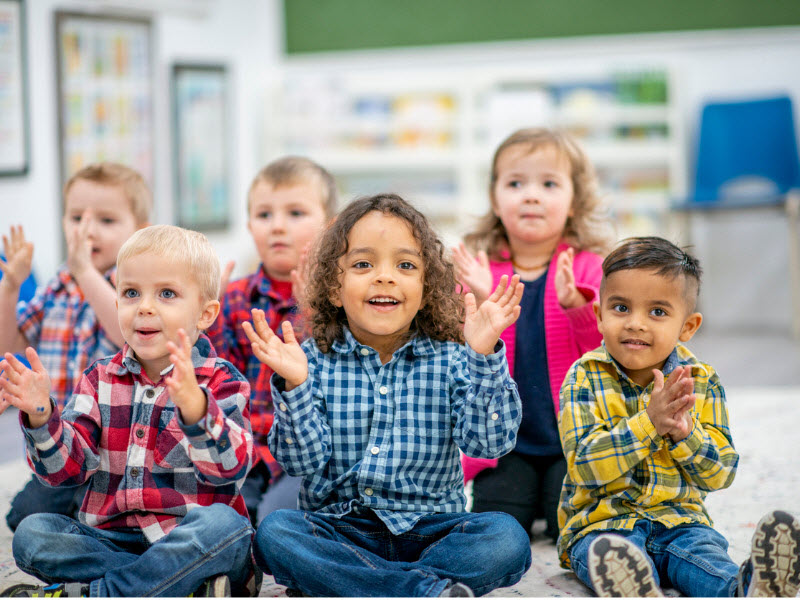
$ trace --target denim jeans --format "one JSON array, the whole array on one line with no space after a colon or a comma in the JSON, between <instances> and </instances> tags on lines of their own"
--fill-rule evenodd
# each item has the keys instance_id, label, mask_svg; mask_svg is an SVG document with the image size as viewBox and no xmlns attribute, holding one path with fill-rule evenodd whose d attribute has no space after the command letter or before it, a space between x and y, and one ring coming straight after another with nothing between
<instances>
[{"instance_id":1,"label":"denim jeans","mask_svg":"<svg viewBox=\"0 0 800 600\"><path fill-rule=\"evenodd\" d=\"M16 530L22 520L30 515L40 513L55 513L77 518L77 513L81 505L89 483L73 487L62 486L52 487L43 484L34 474L31 477L21 491L12 499L10 509L6 516L7 525L12 532Z\"/></svg>"},{"instance_id":2,"label":"denim jeans","mask_svg":"<svg viewBox=\"0 0 800 600\"><path fill-rule=\"evenodd\" d=\"M252 570L251 549L252 529L248 520L226 504L193 508L171 532L153 544L149 543L140 530L104 530L82 524L66 516L54 514L34 514L22 521L14 536L12 546L14 558L20 569L48 583L81 582L90 584L90 596L111 597L186 596L193 592L208 578L223 573L229 574L233 591L242 590Z\"/></svg>"},{"instance_id":3,"label":"denim jeans","mask_svg":"<svg viewBox=\"0 0 800 600\"><path fill-rule=\"evenodd\" d=\"M650 560L656 582L662 587L671 587L688 597L732 597L736 591L738 567L727 553L728 543L723 536L710 527L700 524L689 524L668 528L657 522L641 519L636 522L633 531L599 531L588 534L573 544L569 552L573 570L579 579L591 588L588 565L588 553L591 542L599 535L611 533L623 536L643 550Z\"/></svg>"},{"instance_id":4,"label":"denim jeans","mask_svg":"<svg viewBox=\"0 0 800 600\"><path fill-rule=\"evenodd\" d=\"M371 510L363 510L340 517L324 513L295 510L279 510L266 516L257 530L254 552L257 564L275 577L276 582L311 596L397 596L414 597L437 596L452 583L461 582L472 588L477 595L517 583L530 566L531 556L528 536L514 518L504 513L432 513L421 518L411 531L395 536Z\"/></svg>"}]
</instances>

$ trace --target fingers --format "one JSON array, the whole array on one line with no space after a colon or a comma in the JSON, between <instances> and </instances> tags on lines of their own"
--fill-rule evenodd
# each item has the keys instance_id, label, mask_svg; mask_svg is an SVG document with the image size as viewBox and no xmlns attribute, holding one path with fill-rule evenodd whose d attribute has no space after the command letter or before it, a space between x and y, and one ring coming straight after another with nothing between
<instances>
[{"instance_id":1,"label":"fingers","mask_svg":"<svg viewBox=\"0 0 800 600\"><path fill-rule=\"evenodd\" d=\"M292 324L288 321L283 321L281 326L283 334L284 342L288 344L298 344L293 328Z\"/></svg>"},{"instance_id":2,"label":"fingers","mask_svg":"<svg viewBox=\"0 0 800 600\"><path fill-rule=\"evenodd\" d=\"M482 250L477 253L477 261L483 268L488 269L490 267L487 253Z\"/></svg>"},{"instance_id":3,"label":"fingers","mask_svg":"<svg viewBox=\"0 0 800 600\"><path fill-rule=\"evenodd\" d=\"M496 287L487 300L491 302L497 302L502 296L502 295L506 290L508 286L508 275L502 275ZM518 276L514 275L516 276L518 281Z\"/></svg>"},{"instance_id":4,"label":"fingers","mask_svg":"<svg viewBox=\"0 0 800 600\"><path fill-rule=\"evenodd\" d=\"M477 310L475 295L470 292L465 295L464 299L465 307L466 318L470 318Z\"/></svg>"},{"instance_id":5,"label":"fingers","mask_svg":"<svg viewBox=\"0 0 800 600\"><path fill-rule=\"evenodd\" d=\"M32 370L38 373L45 373L46 375L46 370L41 361L36 350L32 347L28 346L25 350L25 354L28 361L31 366Z\"/></svg>"},{"instance_id":6,"label":"fingers","mask_svg":"<svg viewBox=\"0 0 800 600\"><path fill-rule=\"evenodd\" d=\"M658 369L653 369L654 379L653 389L653 393L657 393L664 389L664 375L662 371Z\"/></svg>"},{"instance_id":7,"label":"fingers","mask_svg":"<svg viewBox=\"0 0 800 600\"><path fill-rule=\"evenodd\" d=\"M253 318L253 325L255 330L259 337L266 341L270 339L274 334L267 323L264 311L259 309L254 309L250 312Z\"/></svg>"},{"instance_id":8,"label":"fingers","mask_svg":"<svg viewBox=\"0 0 800 600\"><path fill-rule=\"evenodd\" d=\"M251 344L254 349L258 346L265 344L269 341L270 337L275 334L269 329L269 335L264 339L254 330L253 325L249 322L246 321L242 323L243 329Z\"/></svg>"},{"instance_id":9,"label":"fingers","mask_svg":"<svg viewBox=\"0 0 800 600\"><path fill-rule=\"evenodd\" d=\"M496 293L504 286L500 295L495 301L499 306L507 308L509 311L520 302L524 291L524 285L520 281L520 276L515 274L506 286L508 279L506 275L502 276L500 281L494 293Z\"/></svg>"}]
</instances>

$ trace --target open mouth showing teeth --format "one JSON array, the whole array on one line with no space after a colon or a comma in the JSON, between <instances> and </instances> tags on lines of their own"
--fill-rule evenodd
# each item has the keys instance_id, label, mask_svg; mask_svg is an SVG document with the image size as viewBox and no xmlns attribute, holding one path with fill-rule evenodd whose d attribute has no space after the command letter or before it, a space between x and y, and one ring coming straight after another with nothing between
<instances>
[{"instance_id":1,"label":"open mouth showing teeth","mask_svg":"<svg viewBox=\"0 0 800 600\"><path fill-rule=\"evenodd\" d=\"M390 298L374 298L369 300L369 303L375 305L396 305L400 303L398 301Z\"/></svg>"}]
</instances>

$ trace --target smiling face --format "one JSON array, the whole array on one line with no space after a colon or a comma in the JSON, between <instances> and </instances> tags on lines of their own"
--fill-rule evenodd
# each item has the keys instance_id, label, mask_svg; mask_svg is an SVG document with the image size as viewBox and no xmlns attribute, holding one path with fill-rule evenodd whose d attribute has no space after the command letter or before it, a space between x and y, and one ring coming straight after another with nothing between
<instances>
[{"instance_id":1,"label":"smiling face","mask_svg":"<svg viewBox=\"0 0 800 600\"><path fill-rule=\"evenodd\" d=\"M62 221L65 237L69 240L84 220L88 220L88 235L92 248L91 257L92 263L97 270L103 273L115 264L118 252L123 243L139 228L130 203L121 186L103 184L83 179L76 179L67 192L65 198L65 213Z\"/></svg>"},{"instance_id":2,"label":"smiling face","mask_svg":"<svg viewBox=\"0 0 800 600\"><path fill-rule=\"evenodd\" d=\"M254 240L261 261L267 274L273 279L288 281L292 270L296 268L304 251L327 221L320 186L309 183L300 183L275 187L270 183L260 180L252 189L250 194L248 227Z\"/></svg>"},{"instance_id":3,"label":"smiling face","mask_svg":"<svg viewBox=\"0 0 800 600\"><path fill-rule=\"evenodd\" d=\"M169 352L166 347L168 341L179 344L178 329L184 329L191 342L195 343L201 331L209 327L216 317L219 310L219 302L215 300L203 300L199 285L185 265L149 252L145 252L122 262L118 267L117 296L118 317L122 335L152 381L158 382L161 371L170 365Z\"/></svg>"},{"instance_id":4,"label":"smiling face","mask_svg":"<svg viewBox=\"0 0 800 600\"><path fill-rule=\"evenodd\" d=\"M551 146L543 146L531 152L527 145L517 144L507 148L498 156L495 167L496 178L492 190L492 207L506 230L512 250L522 245L545 244L554 248L562 236L567 219L572 213L573 187L569 159Z\"/></svg>"},{"instance_id":5,"label":"smiling face","mask_svg":"<svg viewBox=\"0 0 800 600\"><path fill-rule=\"evenodd\" d=\"M599 304L595 303L594 308L598 321L598 327L608 351L633 381L645 387L654 378L653 369L661 369L678 341L686 342L692 338L702 322L701 314L693 311L686 288L687 283L683 277L670 278L648 269L625 269L609 274L604 283Z\"/></svg>"},{"instance_id":6,"label":"smiling face","mask_svg":"<svg viewBox=\"0 0 800 600\"><path fill-rule=\"evenodd\" d=\"M377 211L371 211L354 224L348 235L348 252L340 258L339 265L343 272L340 278L340 288L332 303L343 308L351 331L356 340L377 350L385 363L405 341L412 322L422 305L424 282L424 267L419 243L405 220Z\"/></svg>"}]
</instances>

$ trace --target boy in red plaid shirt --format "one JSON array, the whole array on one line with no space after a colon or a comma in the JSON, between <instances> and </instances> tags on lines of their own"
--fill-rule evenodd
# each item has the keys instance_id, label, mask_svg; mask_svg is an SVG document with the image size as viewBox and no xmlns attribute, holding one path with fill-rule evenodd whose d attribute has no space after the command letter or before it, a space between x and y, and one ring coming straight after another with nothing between
<instances>
[{"instance_id":1,"label":"boy in red plaid shirt","mask_svg":"<svg viewBox=\"0 0 800 600\"><path fill-rule=\"evenodd\" d=\"M258 173L251 184L248 196L248 228L253 238L261 263L255 273L228 284L222 299L222 311L208 334L218 354L232 363L246 376L251 385L251 422L254 440L254 465L241 489L254 527L268 513L279 508L296 508L301 478L287 476L269 451L267 440L274 416L270 385L271 369L256 359L241 324L250 321L253 307L263 310L269 327L279 334L281 321L297 322L297 287L302 284L297 274L308 246L334 214L336 203L336 190L333 177L323 168L307 158L288 156L270 163Z\"/></svg>"},{"instance_id":2,"label":"boy in red plaid shirt","mask_svg":"<svg viewBox=\"0 0 800 600\"><path fill-rule=\"evenodd\" d=\"M90 484L77 520L58 514L34 514L21 521L13 541L13 554L20 569L48 582L49 586L18 585L3 591L3 596L83 595L98 596L173 596L257 593L250 550L252 531L240 489L253 458L248 406L249 385L237 369L217 356L203 331L218 316L219 262L204 235L164 224L139 230L119 250L117 278L118 325L126 342L119 354L96 361L82 377L63 413L50 395L50 379L33 347L26 348L30 370L8 352L0 365L0 412L11 405L19 408L29 464L41 480L52 486Z\"/></svg>"}]
</instances>

